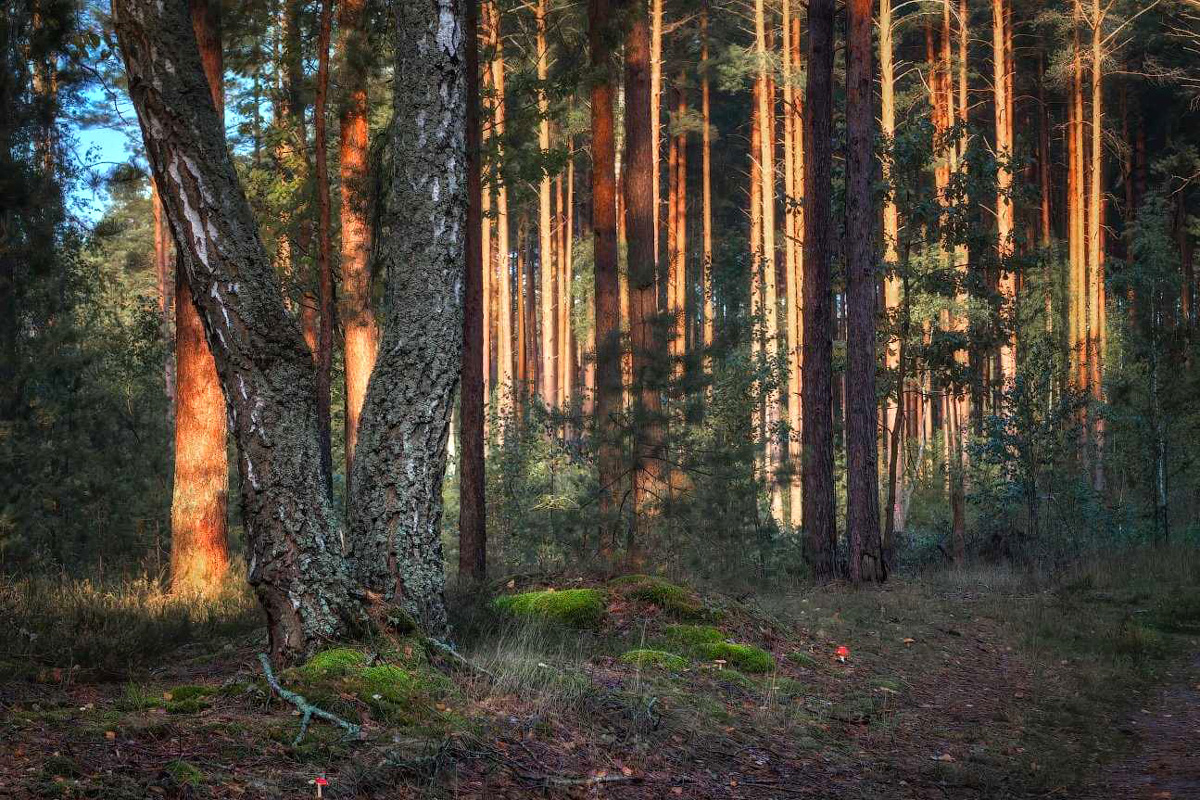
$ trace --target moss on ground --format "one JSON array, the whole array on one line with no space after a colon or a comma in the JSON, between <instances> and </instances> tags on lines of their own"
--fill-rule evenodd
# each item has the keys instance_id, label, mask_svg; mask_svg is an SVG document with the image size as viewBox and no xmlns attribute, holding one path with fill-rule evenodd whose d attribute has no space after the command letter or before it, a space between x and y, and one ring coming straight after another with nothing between
<instances>
[{"instance_id":1,"label":"moss on ground","mask_svg":"<svg viewBox=\"0 0 1200 800\"><path fill-rule=\"evenodd\" d=\"M605 598L601 591L594 589L578 589L558 590L551 589L498 597L493 602L497 609L516 616L535 617L581 629L599 627L605 612Z\"/></svg>"},{"instance_id":2,"label":"moss on ground","mask_svg":"<svg viewBox=\"0 0 1200 800\"><path fill-rule=\"evenodd\" d=\"M204 774L198 767L188 761L180 760L174 760L167 763L164 767L164 772L176 786L197 788L202 784L204 779Z\"/></svg>"},{"instance_id":3,"label":"moss on ground","mask_svg":"<svg viewBox=\"0 0 1200 800\"><path fill-rule=\"evenodd\" d=\"M710 642L701 644L696 647L696 653L711 661L722 660L729 665L747 673L762 673L771 671L775 666L773 657L762 649L749 645L724 642Z\"/></svg>"},{"instance_id":4,"label":"moss on ground","mask_svg":"<svg viewBox=\"0 0 1200 800\"><path fill-rule=\"evenodd\" d=\"M619 589L624 596L656 605L672 616L681 619L703 619L706 615L706 609L690 590L660 578L646 575L636 574L618 577L610 581L610 585Z\"/></svg>"},{"instance_id":5,"label":"moss on ground","mask_svg":"<svg viewBox=\"0 0 1200 800\"><path fill-rule=\"evenodd\" d=\"M621 657L621 661L638 666L640 668L656 668L674 672L680 672L687 668L688 662L683 657L666 651L647 649L635 649L624 653Z\"/></svg>"},{"instance_id":6,"label":"moss on ground","mask_svg":"<svg viewBox=\"0 0 1200 800\"><path fill-rule=\"evenodd\" d=\"M345 676L362 668L366 663L366 655L358 650L347 648L336 648L318 653L311 658L299 671L301 678L309 680L315 680Z\"/></svg>"},{"instance_id":7,"label":"moss on ground","mask_svg":"<svg viewBox=\"0 0 1200 800\"><path fill-rule=\"evenodd\" d=\"M726 637L725 633L716 627L703 625L669 625L664 630L664 634L670 640L689 647L694 647L705 644L722 642Z\"/></svg>"}]
</instances>

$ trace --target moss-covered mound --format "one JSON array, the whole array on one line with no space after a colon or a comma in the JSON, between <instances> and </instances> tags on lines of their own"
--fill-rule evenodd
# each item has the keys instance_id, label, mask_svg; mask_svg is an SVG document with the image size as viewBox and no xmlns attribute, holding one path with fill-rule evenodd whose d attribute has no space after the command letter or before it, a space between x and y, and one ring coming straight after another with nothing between
<instances>
[{"instance_id":1,"label":"moss-covered mound","mask_svg":"<svg viewBox=\"0 0 1200 800\"><path fill-rule=\"evenodd\" d=\"M517 616L535 617L580 629L599 627L605 612L605 597L601 591L594 589L577 589L559 590L549 589L499 597L492 601L498 610Z\"/></svg>"},{"instance_id":2,"label":"moss-covered mound","mask_svg":"<svg viewBox=\"0 0 1200 800\"><path fill-rule=\"evenodd\" d=\"M624 653L621 657L621 661L635 665L642 669L655 668L673 672L680 672L687 668L688 662L683 657L666 651L647 649L635 649Z\"/></svg>"},{"instance_id":3,"label":"moss-covered mound","mask_svg":"<svg viewBox=\"0 0 1200 800\"><path fill-rule=\"evenodd\" d=\"M711 661L723 660L730 666L747 673L762 673L771 671L774 667L774 659L770 654L759 648L749 645L724 642L712 642L697 645L696 653Z\"/></svg>"},{"instance_id":4,"label":"moss-covered mound","mask_svg":"<svg viewBox=\"0 0 1200 800\"><path fill-rule=\"evenodd\" d=\"M656 605L669 614L679 619L700 619L706 617L706 610L694 593L687 589L657 577L638 574L617 577L609 583L625 597Z\"/></svg>"}]
</instances>

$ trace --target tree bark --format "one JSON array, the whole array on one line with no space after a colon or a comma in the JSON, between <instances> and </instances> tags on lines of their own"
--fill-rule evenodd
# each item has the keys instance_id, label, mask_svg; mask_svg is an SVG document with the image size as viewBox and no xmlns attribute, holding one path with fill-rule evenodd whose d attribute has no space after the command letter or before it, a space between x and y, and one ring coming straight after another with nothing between
<instances>
[{"instance_id":1,"label":"tree bark","mask_svg":"<svg viewBox=\"0 0 1200 800\"><path fill-rule=\"evenodd\" d=\"M896 375L897 389L885 399L885 419L884 441L889 454L888 487L889 506L887 510L889 523L885 525L882 548L887 559L893 550L892 534L895 529L896 511L895 502L901 495L899 484L904 474L899 465L904 428L896 420L902 418L905 397L901 366L903 343L900 336L888 338L885 354L886 367ZM894 320L900 306L901 280L898 255L899 237L899 211L895 199L896 187L890 171L890 159L885 159L883 175L887 193L883 210L883 232L884 260L890 270L884 282L885 313ZM884 140L891 146L894 141L896 128L894 48L894 25L892 13L892 0L880 0L879 20L880 38L881 129Z\"/></svg>"},{"instance_id":2,"label":"tree bark","mask_svg":"<svg viewBox=\"0 0 1200 800\"><path fill-rule=\"evenodd\" d=\"M378 333L371 302L369 199L370 195L368 103L368 64L370 59L365 0L343 0L339 12L339 48L341 63L339 78L343 94L340 113L341 266L341 291L340 318L344 333L345 427L345 475L351 475L361 411L378 346Z\"/></svg>"},{"instance_id":3,"label":"tree bark","mask_svg":"<svg viewBox=\"0 0 1200 800\"><path fill-rule=\"evenodd\" d=\"M514 379L514 353L513 344L514 324L512 261L509 243L509 221L506 186L501 178L495 191L495 221L497 260L497 365L498 403L501 420L507 418L513 412L513 397L516 390ZM490 19L489 30L493 52L491 71L493 90L495 94L494 107L493 135L497 140L497 163L502 163L505 151L504 145L506 108L505 91L505 68L501 20L496 0L489 0L487 7ZM516 286L521 286L519 273Z\"/></svg>"},{"instance_id":4,"label":"tree bark","mask_svg":"<svg viewBox=\"0 0 1200 800\"><path fill-rule=\"evenodd\" d=\"M221 118L211 100L188 10L181 4L159 4L143 0L114 0L113 19L127 69L130 96L135 106L153 173L165 205L180 258L180 273L195 300L224 390L242 469L241 491L249 554L249 577L267 613L272 655L280 664L310 654L321 641L343 637L362 616L349 592L340 525L320 470L314 366L299 331L281 302L280 286L225 145Z\"/></svg>"},{"instance_id":5,"label":"tree bark","mask_svg":"<svg viewBox=\"0 0 1200 800\"><path fill-rule=\"evenodd\" d=\"M543 402L552 407L558 405L558 392L556 330L556 269L554 251L552 212L552 179L544 163L538 191L539 207L538 228L539 240L538 257L540 284L540 392ZM547 0L538 0L535 10L536 14L536 69L538 81L539 149L543 160L548 159L551 141L547 87L549 55L546 42Z\"/></svg>"},{"instance_id":6,"label":"tree bark","mask_svg":"<svg viewBox=\"0 0 1200 800\"><path fill-rule=\"evenodd\" d=\"M853 0L849 3L847 65L847 152L846 229L854 234L848 237L847 289L848 323L847 358L848 427L847 523L850 552L849 572L852 582L877 582L886 578L881 552L879 525L875 325L877 284L875 246L875 210L873 200L875 121L873 103L872 0Z\"/></svg>"},{"instance_id":7,"label":"tree bark","mask_svg":"<svg viewBox=\"0 0 1200 800\"><path fill-rule=\"evenodd\" d=\"M459 581L478 583L486 579L486 511L484 457L484 412L486 307L483 300L486 277L482 245L482 219L480 95L478 21L479 0L465 0L465 30L467 197L465 244L464 308L462 381L460 393L461 454L460 458Z\"/></svg>"},{"instance_id":8,"label":"tree bark","mask_svg":"<svg viewBox=\"0 0 1200 800\"><path fill-rule=\"evenodd\" d=\"M702 229L704 310L702 339L705 352L705 370L711 370L711 349L714 337L715 303L712 275L713 241L713 226L711 176L711 116L709 74L708 10L706 5L701 14L700 22L701 40L701 97L702 133Z\"/></svg>"},{"instance_id":9,"label":"tree bark","mask_svg":"<svg viewBox=\"0 0 1200 800\"><path fill-rule=\"evenodd\" d=\"M830 285L832 88L834 29L834 0L809 0L809 40L805 127L805 222L803 304L803 366L802 406L804 422L802 437L803 520L808 542L807 558L817 578L825 581L835 576L836 539L832 433L832 358Z\"/></svg>"},{"instance_id":10,"label":"tree bark","mask_svg":"<svg viewBox=\"0 0 1200 800\"><path fill-rule=\"evenodd\" d=\"M314 126L315 170L318 211L318 339L315 357L317 368L317 395L321 462L328 484L332 487L331 400L332 377L333 299L331 223L331 203L328 160L326 113L329 79L329 53L332 24L332 0L322 0L320 14L318 41L318 63L314 102Z\"/></svg>"},{"instance_id":11,"label":"tree bark","mask_svg":"<svg viewBox=\"0 0 1200 800\"><path fill-rule=\"evenodd\" d=\"M594 76L591 91L592 171L592 222L595 258L594 277L594 414L598 447L599 515L599 550L611 553L618 535L622 469L620 459L618 420L622 406L622 383L618 273L615 154L612 65L614 43L610 0L589 0L588 26L590 61Z\"/></svg>"},{"instance_id":12,"label":"tree bark","mask_svg":"<svg viewBox=\"0 0 1200 800\"><path fill-rule=\"evenodd\" d=\"M1012 171L1009 162L1013 157L1011 75L1009 69L1009 35L1007 29L1012 22L1004 0L993 0L993 79L995 127L995 150L1002 163L997 174L997 253L1000 264L999 289L1003 313L1013 319L1013 331L1006 335L1000 346L1000 374L1002 385L1010 389L1016 373L1016 357L1015 328L1016 278L1012 265L1008 263L1013 251L1014 211L1012 196Z\"/></svg>"},{"instance_id":13,"label":"tree bark","mask_svg":"<svg viewBox=\"0 0 1200 800\"><path fill-rule=\"evenodd\" d=\"M226 412L217 370L190 287L183 270L175 266L176 389L175 434L175 462L171 518L172 536L171 559L172 591L205 594L217 591L228 569L227 502L228 480ZM211 101L217 112L223 145L224 93L219 4L212 0L189 0L190 19Z\"/></svg>"},{"instance_id":14,"label":"tree bark","mask_svg":"<svg viewBox=\"0 0 1200 800\"><path fill-rule=\"evenodd\" d=\"M630 337L633 363L634 435L633 505L638 518L648 513L659 488L663 471L661 404L659 393L665 354L662 347L655 280L655 251L653 187L651 179L654 149L652 119L651 45L650 24L645 14L635 10L625 44L626 145L628 160L625 177L630 305ZM636 539L629 541L630 557L635 557Z\"/></svg>"},{"instance_id":15,"label":"tree bark","mask_svg":"<svg viewBox=\"0 0 1200 800\"><path fill-rule=\"evenodd\" d=\"M352 552L348 556L351 575L370 602L399 606L431 636L444 636L448 630L444 601L444 573L441 538L442 482L446 466L446 442L462 358L464 257L467 193L465 49L462 6L454 0L439 0L431 7L402 3L395 6L395 56L392 123L389 132L390 162L383 170L382 240L377 248L378 268L389 276L380 353L365 401L351 497Z\"/></svg>"}]
</instances>

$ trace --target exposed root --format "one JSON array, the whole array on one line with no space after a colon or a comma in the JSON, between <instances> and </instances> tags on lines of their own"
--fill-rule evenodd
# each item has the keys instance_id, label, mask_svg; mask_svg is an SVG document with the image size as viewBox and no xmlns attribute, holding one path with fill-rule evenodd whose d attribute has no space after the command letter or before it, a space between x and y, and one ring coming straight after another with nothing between
<instances>
[{"instance_id":1,"label":"exposed root","mask_svg":"<svg viewBox=\"0 0 1200 800\"><path fill-rule=\"evenodd\" d=\"M260 653L258 657L269 685L282 699L294 705L301 713L300 729L292 745L297 747L303 739L312 717L323 719L342 728L346 731L346 738L351 739L359 738L361 731L361 727L309 703L303 696L282 687L272 670L269 658L266 653Z\"/></svg>"}]
</instances>

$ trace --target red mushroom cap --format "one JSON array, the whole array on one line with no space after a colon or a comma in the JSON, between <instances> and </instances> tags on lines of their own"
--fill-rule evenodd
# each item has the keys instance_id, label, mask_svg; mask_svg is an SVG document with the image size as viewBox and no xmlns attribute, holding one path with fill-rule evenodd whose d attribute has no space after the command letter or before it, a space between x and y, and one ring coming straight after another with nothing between
<instances>
[{"instance_id":1,"label":"red mushroom cap","mask_svg":"<svg viewBox=\"0 0 1200 800\"><path fill-rule=\"evenodd\" d=\"M322 776L317 776L315 780L316 785L323 786L328 785L328 782L326 778Z\"/></svg>"},{"instance_id":2,"label":"red mushroom cap","mask_svg":"<svg viewBox=\"0 0 1200 800\"><path fill-rule=\"evenodd\" d=\"M837 656L842 657L848 657L850 653L849 649L843 645L837 648L835 652Z\"/></svg>"}]
</instances>

